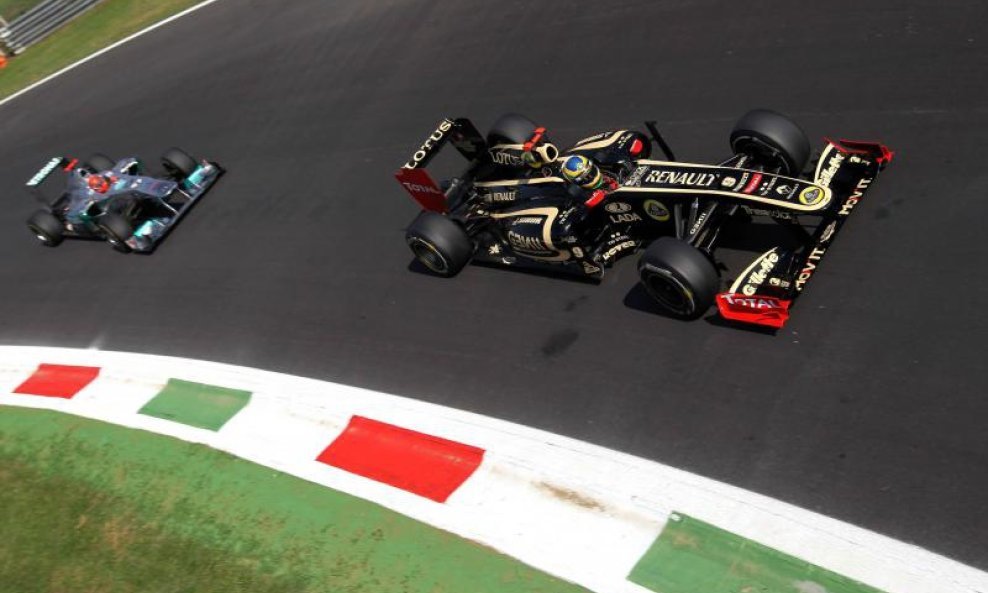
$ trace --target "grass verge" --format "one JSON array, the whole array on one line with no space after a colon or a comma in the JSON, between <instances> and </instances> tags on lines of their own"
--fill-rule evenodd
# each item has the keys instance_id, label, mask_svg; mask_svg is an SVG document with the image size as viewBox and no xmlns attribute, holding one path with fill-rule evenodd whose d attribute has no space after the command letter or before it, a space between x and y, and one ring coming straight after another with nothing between
<instances>
[{"instance_id":1,"label":"grass verge","mask_svg":"<svg viewBox=\"0 0 988 593\"><path fill-rule=\"evenodd\" d=\"M369 502L280 473L209 448L158 435L53 412L0 406L0 525L4 526L0 547L0 582L3 590L21 593L74 591L125 592L317 592L502 593L577 593L585 590L542 573L477 544L410 519Z\"/></svg>"},{"instance_id":2,"label":"grass verge","mask_svg":"<svg viewBox=\"0 0 988 593\"><path fill-rule=\"evenodd\" d=\"M10 59L6 67L0 71L0 100L57 71L107 46L165 18L201 2L201 0L105 0L37 44L31 46L21 54ZM13 0L6 0L6 3L13 4ZM0 15L3 7L0 3Z\"/></svg>"},{"instance_id":3,"label":"grass verge","mask_svg":"<svg viewBox=\"0 0 988 593\"><path fill-rule=\"evenodd\" d=\"M8 22L8 23L41 1L42 0L0 0L0 16Z\"/></svg>"}]
</instances>

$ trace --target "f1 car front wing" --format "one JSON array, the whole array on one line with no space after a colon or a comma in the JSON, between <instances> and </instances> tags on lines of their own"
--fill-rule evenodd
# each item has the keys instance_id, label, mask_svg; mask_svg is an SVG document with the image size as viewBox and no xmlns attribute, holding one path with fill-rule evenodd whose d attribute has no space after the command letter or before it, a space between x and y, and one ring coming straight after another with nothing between
<instances>
[{"instance_id":1,"label":"f1 car front wing","mask_svg":"<svg viewBox=\"0 0 988 593\"><path fill-rule=\"evenodd\" d=\"M773 328L781 328L788 319L791 305L801 295L819 267L833 242L855 207L895 154L881 143L845 140L829 141L818 161L814 178L814 184L828 188L833 192L833 201L817 228L807 239L801 249L793 252L783 251L781 247L774 247L758 256L738 277L729 290L717 296L717 306L722 317L730 320Z\"/></svg>"}]
</instances>

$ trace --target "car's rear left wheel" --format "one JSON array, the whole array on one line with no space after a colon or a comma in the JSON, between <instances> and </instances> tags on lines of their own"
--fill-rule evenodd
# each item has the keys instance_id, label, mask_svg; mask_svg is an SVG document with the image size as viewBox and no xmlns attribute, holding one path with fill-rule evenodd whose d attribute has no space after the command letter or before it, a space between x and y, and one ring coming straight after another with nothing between
<instances>
[{"instance_id":1,"label":"car's rear left wheel","mask_svg":"<svg viewBox=\"0 0 988 593\"><path fill-rule=\"evenodd\" d=\"M84 166L90 170L96 172L102 172L113 169L115 163L113 159L101 153L94 153L85 162Z\"/></svg>"},{"instance_id":2,"label":"car's rear left wheel","mask_svg":"<svg viewBox=\"0 0 988 593\"><path fill-rule=\"evenodd\" d=\"M510 113L501 116L491 127L487 137L488 144L492 145L503 144L522 144L528 141L532 136L534 131L537 127L533 121L522 115L515 113Z\"/></svg>"}]
</instances>

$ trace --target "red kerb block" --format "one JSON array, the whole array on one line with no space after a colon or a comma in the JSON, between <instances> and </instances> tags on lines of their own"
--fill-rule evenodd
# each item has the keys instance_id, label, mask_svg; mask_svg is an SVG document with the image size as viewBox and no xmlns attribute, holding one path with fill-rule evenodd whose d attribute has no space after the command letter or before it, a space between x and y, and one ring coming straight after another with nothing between
<instances>
[{"instance_id":1,"label":"red kerb block","mask_svg":"<svg viewBox=\"0 0 988 593\"><path fill-rule=\"evenodd\" d=\"M483 459L483 449L354 415L345 430L316 459L321 462L416 494L442 503L473 474Z\"/></svg>"},{"instance_id":2,"label":"red kerb block","mask_svg":"<svg viewBox=\"0 0 988 593\"><path fill-rule=\"evenodd\" d=\"M95 379L101 370L97 367L75 366L47 364L40 364L34 373L14 390L14 393L52 397L71 398Z\"/></svg>"}]
</instances>

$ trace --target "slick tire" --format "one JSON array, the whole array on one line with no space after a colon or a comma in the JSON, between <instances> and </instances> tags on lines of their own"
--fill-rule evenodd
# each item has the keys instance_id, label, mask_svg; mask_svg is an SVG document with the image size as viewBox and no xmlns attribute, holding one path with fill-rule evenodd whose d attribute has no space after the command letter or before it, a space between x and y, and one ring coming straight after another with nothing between
<instances>
[{"instance_id":1,"label":"slick tire","mask_svg":"<svg viewBox=\"0 0 988 593\"><path fill-rule=\"evenodd\" d=\"M95 172L101 172L112 169L116 163L109 157L100 153L95 153L88 158L84 165L88 169Z\"/></svg>"},{"instance_id":2,"label":"slick tire","mask_svg":"<svg viewBox=\"0 0 988 593\"><path fill-rule=\"evenodd\" d=\"M28 227L38 240L48 247L54 247L60 244L64 238L64 228L63 224L59 219L49 212L45 210L38 210L28 219L27 223Z\"/></svg>"},{"instance_id":3,"label":"slick tire","mask_svg":"<svg viewBox=\"0 0 988 593\"><path fill-rule=\"evenodd\" d=\"M685 242L669 237L662 237L650 244L639 261L638 268L642 284L646 291L665 312L674 317L682 319L695 319L703 315L714 302L720 285L719 273L705 254Z\"/></svg>"},{"instance_id":4,"label":"slick tire","mask_svg":"<svg viewBox=\"0 0 988 593\"><path fill-rule=\"evenodd\" d=\"M129 253L132 249L124 242L133 235L134 229L128 220L122 216L114 213L107 213L100 218L99 226L107 242L117 251L123 253Z\"/></svg>"},{"instance_id":5,"label":"slick tire","mask_svg":"<svg viewBox=\"0 0 988 593\"><path fill-rule=\"evenodd\" d=\"M406 240L417 260L435 274L444 277L454 277L471 259L473 252L473 244L466 232L458 223L438 213L425 211L421 213L406 230Z\"/></svg>"},{"instance_id":6,"label":"slick tire","mask_svg":"<svg viewBox=\"0 0 988 593\"><path fill-rule=\"evenodd\" d=\"M487 136L488 145L493 146L499 144L523 144L531 138L535 129L537 128L536 124L526 117L522 115L514 113L510 113L502 116L498 119L490 129Z\"/></svg>"},{"instance_id":7,"label":"slick tire","mask_svg":"<svg viewBox=\"0 0 988 593\"><path fill-rule=\"evenodd\" d=\"M774 111L763 109L757 109L748 112L737 121L730 135L730 144L735 153L749 154L762 163L769 166L776 165L781 168L780 173L794 177L798 177L805 167L811 151L809 140L801 128L789 118Z\"/></svg>"},{"instance_id":8,"label":"slick tire","mask_svg":"<svg viewBox=\"0 0 988 593\"><path fill-rule=\"evenodd\" d=\"M194 172L197 167L196 160L187 153L180 149L174 147L169 149L162 155L161 160L163 165L168 172L182 178L187 178Z\"/></svg>"}]
</instances>

